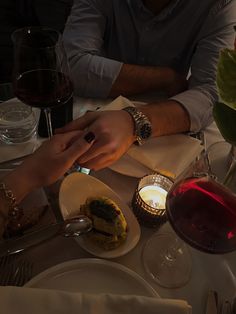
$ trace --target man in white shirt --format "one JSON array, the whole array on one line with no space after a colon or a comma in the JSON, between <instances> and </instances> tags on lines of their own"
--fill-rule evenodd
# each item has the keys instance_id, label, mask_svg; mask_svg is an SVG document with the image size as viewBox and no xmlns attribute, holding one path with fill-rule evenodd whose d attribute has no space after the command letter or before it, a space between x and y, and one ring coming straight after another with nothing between
<instances>
[{"instance_id":1,"label":"man in white shirt","mask_svg":"<svg viewBox=\"0 0 236 314\"><path fill-rule=\"evenodd\" d=\"M114 97L120 95L128 96L152 92L160 92L167 97L163 100L155 101L142 108L139 113L132 113L122 110L114 112L98 113L89 113L66 127L63 131L87 128L96 135L96 140L90 149L79 161L86 167L97 169L107 166L119 158L137 138L139 130L137 119L141 120L146 117L151 125L151 136L158 136L183 132L196 132L205 127L212 121L212 106L218 98L215 83L215 74L219 51L223 48L232 46L234 35L233 25L236 24L236 0L207 0L203 1L191 0L118 0L79 0L75 2L64 33L64 40L69 59L75 91L79 95L89 97ZM191 74L187 83L185 79L190 71Z\"/></svg>"}]
</instances>

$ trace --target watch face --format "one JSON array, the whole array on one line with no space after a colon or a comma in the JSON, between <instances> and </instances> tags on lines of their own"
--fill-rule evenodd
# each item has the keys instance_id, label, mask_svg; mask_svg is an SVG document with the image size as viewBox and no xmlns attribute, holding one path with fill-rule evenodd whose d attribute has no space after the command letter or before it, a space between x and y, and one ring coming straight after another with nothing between
<instances>
[{"instance_id":1,"label":"watch face","mask_svg":"<svg viewBox=\"0 0 236 314\"><path fill-rule=\"evenodd\" d=\"M147 139L151 136L152 130L151 125L148 123L146 123L142 125L140 131L140 137L143 139Z\"/></svg>"}]
</instances>

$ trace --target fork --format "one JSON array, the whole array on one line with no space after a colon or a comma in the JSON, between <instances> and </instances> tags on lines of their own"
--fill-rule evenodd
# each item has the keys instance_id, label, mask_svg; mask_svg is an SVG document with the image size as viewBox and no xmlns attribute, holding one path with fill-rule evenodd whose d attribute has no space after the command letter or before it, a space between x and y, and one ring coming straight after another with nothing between
<instances>
[{"instance_id":1,"label":"fork","mask_svg":"<svg viewBox=\"0 0 236 314\"><path fill-rule=\"evenodd\" d=\"M32 263L26 260L22 259L18 260L19 261L14 260L9 256L5 256L0 259L0 285L3 286L9 285L18 286L22 286L32 277L33 265Z\"/></svg>"}]
</instances>

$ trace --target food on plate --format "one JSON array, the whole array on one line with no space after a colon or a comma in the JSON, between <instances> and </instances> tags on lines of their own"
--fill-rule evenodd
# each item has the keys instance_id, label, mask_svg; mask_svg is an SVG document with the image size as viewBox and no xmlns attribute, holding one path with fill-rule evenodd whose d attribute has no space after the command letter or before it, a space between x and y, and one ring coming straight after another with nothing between
<instances>
[{"instance_id":1,"label":"food on plate","mask_svg":"<svg viewBox=\"0 0 236 314\"><path fill-rule=\"evenodd\" d=\"M6 239L17 236L20 236L24 234L24 232L38 224L42 216L48 211L49 207L49 205L46 205L35 208L22 208L22 213L20 217L16 220L13 218L10 219L7 224L4 231L3 238Z\"/></svg>"},{"instance_id":2,"label":"food on plate","mask_svg":"<svg viewBox=\"0 0 236 314\"><path fill-rule=\"evenodd\" d=\"M89 239L105 250L111 250L116 248L122 244L126 240L127 234L127 223L123 214L121 210L116 203L112 200L106 197L91 197L86 200L85 204L81 205L80 212L88 217L92 220L93 224L93 228L91 232L86 235Z\"/></svg>"}]
</instances>

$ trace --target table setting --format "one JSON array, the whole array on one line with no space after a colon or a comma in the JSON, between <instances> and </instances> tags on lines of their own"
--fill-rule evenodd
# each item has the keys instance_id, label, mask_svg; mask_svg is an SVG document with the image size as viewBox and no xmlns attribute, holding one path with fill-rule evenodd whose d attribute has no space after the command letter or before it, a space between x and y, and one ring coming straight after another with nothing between
<instances>
[{"instance_id":1,"label":"table setting","mask_svg":"<svg viewBox=\"0 0 236 314\"><path fill-rule=\"evenodd\" d=\"M144 175L142 172L140 176L133 175L132 168L130 173L123 174L122 171L116 171L112 167L95 172L91 172L89 176L82 173L73 173L65 178L60 185L60 192L58 196L59 205L63 217L69 217L70 213L66 212L64 203L69 201L71 210L79 207L75 200L81 194L85 200L88 189L85 184L91 185L91 191L102 189L102 194L106 193L116 199L119 198L121 203L132 215L130 219L135 219L136 224L131 226L136 230L132 231L134 239L128 241L128 248L114 253L105 252L101 253L87 246L80 240L58 236L51 238L28 249L22 252L18 258L24 258L34 263L32 277L54 267L56 265L62 265L58 267L66 267L65 263L72 261L80 265L80 261L87 260L86 265L90 265L98 258L105 262L111 260L115 265L115 272L112 267L111 279L115 274L117 265L123 265L126 269L130 269L143 278L150 286L161 298L168 299L186 300L191 307L193 313L204 313L207 299L207 293L210 288L216 290L225 298L231 299L234 297L235 285L235 277L236 269L234 269L235 260L236 256L234 252L222 255L212 255L201 252L189 247L192 263L191 278L184 287L173 289L164 288L157 284L145 270L142 259L142 252L147 241L156 231L161 234L172 231L168 221L156 229L140 225L137 220L133 217L131 205L132 198L140 178ZM221 135L213 123L205 133L206 144L221 140ZM90 109L92 102L97 108L98 102L84 99L84 107L88 104ZM83 99L79 99L74 103L75 111L79 111L78 104L80 108ZM11 155L11 147L10 145L8 160L13 159L18 155ZM80 286L77 280L75 286L79 288ZM30 149L29 151L23 153L27 154L31 153ZM63 193L68 188L70 192ZM69 286L73 285L70 280ZM82 177L86 177L85 181ZM76 184L72 184L74 180Z\"/></svg>"},{"instance_id":2,"label":"table setting","mask_svg":"<svg viewBox=\"0 0 236 314\"><path fill-rule=\"evenodd\" d=\"M217 221L220 231L220 219L228 235L228 247L221 243L223 235L219 233L219 238L214 239L210 237L205 242L201 239L208 233L215 231L203 224L204 209L197 217L190 211L180 215L184 199L180 193L191 191L192 186L208 195L208 189L204 190L206 181L221 165L214 169L209 158L212 144L224 141L225 135L218 130L219 125L214 122L200 134L178 134L152 139L140 147L133 145L124 156L110 167L97 171L75 167L53 185L49 187L39 189L27 197L22 206L31 210L46 207L45 212L38 216L37 220L15 237L1 239L0 244L0 294L0 300L5 313L11 313L15 311L27 313L58 313L59 309L66 312L77 313L78 309L83 313L129 313L131 307L137 313L146 313L213 314L225 314L227 310L225 303L233 304L236 288L236 256L233 232L228 231L230 216L225 224L221 215ZM19 118L23 122L30 118L31 123L29 134L16 140L2 136L6 121L0 108L0 177L4 176L18 165L45 141L36 134L36 128L40 113L38 109L31 109L27 115ZM102 202L112 202L113 218L122 232L113 234L110 244L114 245L113 239L121 239L119 245L108 250L97 243L91 241L91 235L102 222L103 217L91 226L89 218L96 216L95 208L88 214L87 221L81 218L87 202L95 200L97 205L102 196ZM114 100L88 99L74 97L73 110L73 119L77 118L89 110L118 110L128 106L142 106L146 104L120 96ZM16 107L28 102L22 88L26 88L23 81L22 87L18 81L17 98L12 98L0 104ZM49 137L53 134L50 119L50 103L56 99L46 101L45 110ZM16 281L19 273L24 278L25 267L30 264L30 270L26 280ZM212 306L212 291L217 292L219 305ZM197 200L190 194L187 203L196 202L195 214L197 212ZM7 279L1 281L1 269L9 274ZM70 98L70 85L66 84L66 100ZM43 100L36 99L32 107L38 107ZM15 129L18 121L7 120ZM193 174L194 181L186 181L189 174ZM104 232L102 239L107 236L108 232ZM209 215L215 221L212 211ZM218 189L216 194L223 197ZM19 67L21 73L25 68ZM209 216L206 221L211 222ZM32 81L30 87L32 93Z\"/></svg>"}]
</instances>

